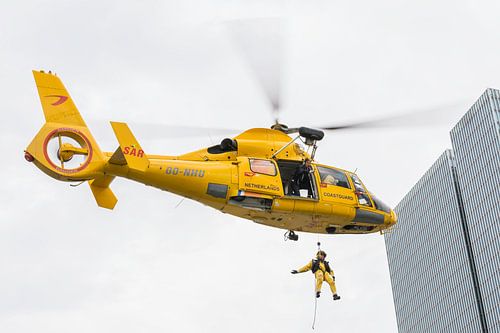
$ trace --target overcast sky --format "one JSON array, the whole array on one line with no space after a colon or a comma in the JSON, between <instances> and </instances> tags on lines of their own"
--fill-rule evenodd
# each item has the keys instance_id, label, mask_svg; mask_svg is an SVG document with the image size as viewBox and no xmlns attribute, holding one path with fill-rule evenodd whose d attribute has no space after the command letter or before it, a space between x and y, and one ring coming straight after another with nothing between
<instances>
[{"instance_id":1,"label":"overcast sky","mask_svg":"<svg viewBox=\"0 0 500 333\"><path fill-rule=\"evenodd\" d=\"M500 88L499 1L376 1L107 1L2 1L0 5L1 135L0 250L0 325L2 332L233 332L305 332L310 330L314 307L312 274L293 276L288 272L305 264L315 253L318 235L300 234L300 242L283 242L283 231L226 215L186 199L182 204L177 196L119 178L111 185L119 200L114 212L97 208L87 184L74 188L51 179L23 159L23 151L44 121L31 69L43 69L57 71L104 151L116 149L117 144L107 120L128 122L148 154L178 154L216 143L222 138L216 134L177 138L133 124L148 122L170 125L234 128L267 127L273 120L255 77L231 43L222 23L230 20L260 17L283 17L287 23L283 77L284 112L281 119L291 126L329 124L447 106L448 114L435 126L328 133L317 153L317 161L357 172L368 187L393 208L445 149L451 147L448 131L487 87ZM319 305L316 332L393 332L397 330L383 237L376 234L360 236L319 236L334 269L341 301L332 302L326 284Z\"/></svg>"}]
</instances>

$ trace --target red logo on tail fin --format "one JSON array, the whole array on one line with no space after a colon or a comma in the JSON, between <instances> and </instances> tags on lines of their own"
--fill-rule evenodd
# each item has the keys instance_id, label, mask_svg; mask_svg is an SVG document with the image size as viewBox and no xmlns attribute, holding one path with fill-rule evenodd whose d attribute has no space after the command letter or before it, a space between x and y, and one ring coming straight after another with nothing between
<instances>
[{"instance_id":1,"label":"red logo on tail fin","mask_svg":"<svg viewBox=\"0 0 500 333\"><path fill-rule=\"evenodd\" d=\"M55 97L59 98L58 100L53 103L51 103L51 105L56 106L61 104L65 102L68 98L67 96L59 95L48 95L44 97Z\"/></svg>"}]
</instances>

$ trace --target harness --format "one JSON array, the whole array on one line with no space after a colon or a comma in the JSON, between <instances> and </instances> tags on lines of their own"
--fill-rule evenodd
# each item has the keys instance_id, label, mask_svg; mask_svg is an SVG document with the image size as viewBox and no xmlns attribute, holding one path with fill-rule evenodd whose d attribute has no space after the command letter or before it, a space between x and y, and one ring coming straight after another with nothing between
<instances>
[{"instance_id":1,"label":"harness","mask_svg":"<svg viewBox=\"0 0 500 333\"><path fill-rule=\"evenodd\" d=\"M313 259L312 262L312 266L311 270L313 274L320 269L320 262L322 261L315 259ZM323 261L325 267L325 271L329 273L331 273L331 270L328 261Z\"/></svg>"}]
</instances>

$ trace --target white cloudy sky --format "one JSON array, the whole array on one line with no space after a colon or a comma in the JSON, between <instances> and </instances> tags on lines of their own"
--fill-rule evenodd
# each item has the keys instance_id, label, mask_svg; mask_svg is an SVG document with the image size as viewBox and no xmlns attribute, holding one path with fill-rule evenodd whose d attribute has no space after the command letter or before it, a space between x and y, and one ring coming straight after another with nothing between
<instances>
[{"instance_id":1,"label":"white cloudy sky","mask_svg":"<svg viewBox=\"0 0 500 333\"><path fill-rule=\"evenodd\" d=\"M253 75L231 44L220 22L257 17L285 17L288 24L283 92L285 96L283 121L291 125L315 125L362 119L459 103L437 126L331 133L322 141L317 158L321 162L357 171L367 186L393 207L450 143L447 132L486 87L500 87L499 1L234 1L0 1L0 15L1 166L0 219L0 325L2 332L172 332L304 332L310 329L313 314L312 275L291 276L288 271L306 263L314 253L317 236L302 234L299 243L282 242L283 231L227 216L187 200L177 207L179 197L120 179L112 184L120 203L113 212L97 208L87 186L74 188L49 178L23 160L23 150L44 121L30 70L51 68L60 75L104 150L114 150L117 144L106 121L148 122L165 124L241 128L270 125L272 119ZM383 238L379 235L360 236L323 236L319 237L333 264L342 301L333 303L327 296L320 299L317 332L395 332L396 324ZM136 133L148 153L179 154L221 140L216 135L177 139L153 135L137 126Z\"/></svg>"}]
</instances>

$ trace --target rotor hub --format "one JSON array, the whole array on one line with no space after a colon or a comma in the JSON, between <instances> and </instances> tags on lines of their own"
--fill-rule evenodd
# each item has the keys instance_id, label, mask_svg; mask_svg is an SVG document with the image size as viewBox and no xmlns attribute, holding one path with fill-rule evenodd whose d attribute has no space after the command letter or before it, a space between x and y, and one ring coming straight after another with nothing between
<instances>
[{"instance_id":1,"label":"rotor hub","mask_svg":"<svg viewBox=\"0 0 500 333\"><path fill-rule=\"evenodd\" d=\"M277 123L271 126L271 129L280 131L287 134L289 133L289 127L287 125L283 124L277 122Z\"/></svg>"}]
</instances>

